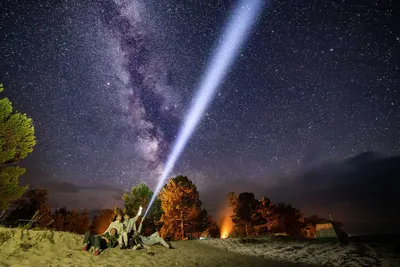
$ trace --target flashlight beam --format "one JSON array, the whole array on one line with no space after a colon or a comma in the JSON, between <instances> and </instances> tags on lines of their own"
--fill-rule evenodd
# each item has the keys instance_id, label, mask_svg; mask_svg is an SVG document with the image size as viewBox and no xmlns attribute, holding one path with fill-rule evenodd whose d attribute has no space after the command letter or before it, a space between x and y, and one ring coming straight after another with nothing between
<instances>
[{"instance_id":1,"label":"flashlight beam","mask_svg":"<svg viewBox=\"0 0 400 267\"><path fill-rule=\"evenodd\" d=\"M229 68L236 56L242 45L248 36L252 25L258 15L261 11L265 0L242 0L236 8L229 21L226 29L212 57L211 63L207 69L187 115L175 141L171 152L167 160L164 168L144 216L145 217L149 209L163 185L167 177L170 173L192 134L199 122L204 112L213 98L217 90L218 86L226 75Z\"/></svg>"}]
</instances>

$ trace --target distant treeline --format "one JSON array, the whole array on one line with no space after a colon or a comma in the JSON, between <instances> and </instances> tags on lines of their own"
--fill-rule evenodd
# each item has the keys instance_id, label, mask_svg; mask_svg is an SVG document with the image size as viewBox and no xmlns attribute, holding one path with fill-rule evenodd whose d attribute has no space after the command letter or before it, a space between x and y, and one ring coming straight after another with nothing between
<instances>
[{"instance_id":1,"label":"distant treeline","mask_svg":"<svg viewBox=\"0 0 400 267\"><path fill-rule=\"evenodd\" d=\"M130 193L125 193L122 197L124 204L124 208L116 207L112 209L104 209L91 220L86 210L79 211L75 209L69 210L63 208L52 211L47 203L48 195L47 189L36 189L28 191L18 200L13 203L8 211L2 215L0 223L4 225L15 226L29 223L25 220L31 219L32 226L81 234L90 229L94 232L100 234L106 229L114 216L118 213L122 214L127 213L131 216L135 215L141 205L146 210L153 193L145 183L133 187ZM170 179L161 191L147 214L143 227L143 234L148 235L158 230L162 236L175 240L191 239L202 237L220 237L220 230L217 224L202 206L196 186L186 176L178 176ZM232 192L227 195L232 209L231 219L235 226L229 236L257 236L272 233L282 233L296 237L315 237L315 224L322 220L316 215L306 218L296 209L289 205L280 203L276 205L266 198L255 199L254 194L246 192L238 194Z\"/></svg>"},{"instance_id":2,"label":"distant treeline","mask_svg":"<svg viewBox=\"0 0 400 267\"><path fill-rule=\"evenodd\" d=\"M328 221L327 219L321 218L317 215L313 215L309 217L304 217L302 213L297 209L284 203L273 204L268 198L264 197L256 199L253 193L245 192L238 194L231 192L228 195L230 206L232 209L233 213L231 217L235 226L230 236L258 236L272 233L292 236L297 237L315 238L316 232L315 227L317 223ZM335 225L343 228L343 224L335 221Z\"/></svg>"}]
</instances>

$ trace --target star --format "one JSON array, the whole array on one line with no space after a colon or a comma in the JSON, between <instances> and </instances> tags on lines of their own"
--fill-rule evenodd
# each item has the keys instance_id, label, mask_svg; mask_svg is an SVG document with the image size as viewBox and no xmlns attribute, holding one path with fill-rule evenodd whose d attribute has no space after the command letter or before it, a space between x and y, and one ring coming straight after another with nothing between
<instances>
[{"instance_id":1,"label":"star","mask_svg":"<svg viewBox=\"0 0 400 267\"><path fill-rule=\"evenodd\" d=\"M1 25L8 25L1 30L0 75L5 87L3 94L12 101L15 109L32 117L38 142L33 152L23 164L27 169L22 181L35 187L62 181L89 189L98 185L119 190L104 197L104 203L115 203L115 196L142 181L154 189L206 70L212 63L210 59L222 38L221 34L229 17L235 1L228 1L226 5L211 5L203 1L185 1L170 0L128 1L43 1L39 5L26 1L7 1L2 7ZM201 195L206 195L210 188L231 189L248 178L263 185L285 186L284 181L298 179L295 175L322 162L337 162L370 150L392 157L399 154L397 126L393 124L399 111L399 36L393 33L392 25L396 25L395 12L378 1L368 1L362 5L345 1L327 9L325 1L296 1L296 9L284 1L273 1L260 16L218 90L215 100L211 102L171 175L186 174L201 190ZM56 193L59 200L78 205L89 203L93 209L105 208L90 199L96 193L82 194L73 203L73 197ZM261 188L248 183L249 190ZM225 196L223 190L218 195Z\"/></svg>"}]
</instances>

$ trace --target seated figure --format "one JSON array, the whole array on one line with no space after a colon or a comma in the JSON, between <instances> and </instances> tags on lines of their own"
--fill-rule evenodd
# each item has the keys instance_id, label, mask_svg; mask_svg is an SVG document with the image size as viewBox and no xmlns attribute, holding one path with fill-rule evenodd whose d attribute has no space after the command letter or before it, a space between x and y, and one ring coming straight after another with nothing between
<instances>
[{"instance_id":1,"label":"seated figure","mask_svg":"<svg viewBox=\"0 0 400 267\"><path fill-rule=\"evenodd\" d=\"M134 233L133 237L132 237L136 244L133 248L133 250L136 250L140 248L144 248L148 249L150 245L151 246L157 244L161 244L165 247L170 249L174 248L169 244L161 237L160 236L158 232L156 232L149 236L144 236L140 235L140 233L142 228L143 220L145 219L142 219L137 232Z\"/></svg>"},{"instance_id":2,"label":"seated figure","mask_svg":"<svg viewBox=\"0 0 400 267\"><path fill-rule=\"evenodd\" d=\"M142 209L142 207L140 207L136 216L132 218L131 219L129 214L125 213L124 218L123 226L123 230L119 237L119 244L121 249L129 248L129 240L134 232L136 232L136 222L141 213Z\"/></svg>"},{"instance_id":3,"label":"seated figure","mask_svg":"<svg viewBox=\"0 0 400 267\"><path fill-rule=\"evenodd\" d=\"M82 250L87 251L88 251L91 246L94 246L94 250L93 255L97 256L98 255L100 254L100 250L103 250L107 248L112 248L116 246L118 242L118 234L116 229L114 228L113 228L109 231L102 235L95 235L88 231L85 233Z\"/></svg>"}]
</instances>

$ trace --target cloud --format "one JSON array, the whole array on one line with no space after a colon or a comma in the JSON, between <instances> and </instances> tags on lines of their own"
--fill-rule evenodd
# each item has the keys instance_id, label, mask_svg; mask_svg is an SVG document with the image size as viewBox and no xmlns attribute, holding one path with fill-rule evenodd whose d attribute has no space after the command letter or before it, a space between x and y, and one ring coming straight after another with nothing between
<instances>
[{"instance_id":1,"label":"cloud","mask_svg":"<svg viewBox=\"0 0 400 267\"><path fill-rule=\"evenodd\" d=\"M111 208L116 205L122 206L122 196L125 192L121 189L116 187L104 184L100 184L95 186L80 186L73 183L44 179L45 180L33 179L29 179L29 190L39 188L48 190L48 204L55 209L64 207L72 209L77 209L86 208L91 210L96 209ZM28 176L22 176L20 180L21 184L28 184Z\"/></svg>"}]
</instances>

